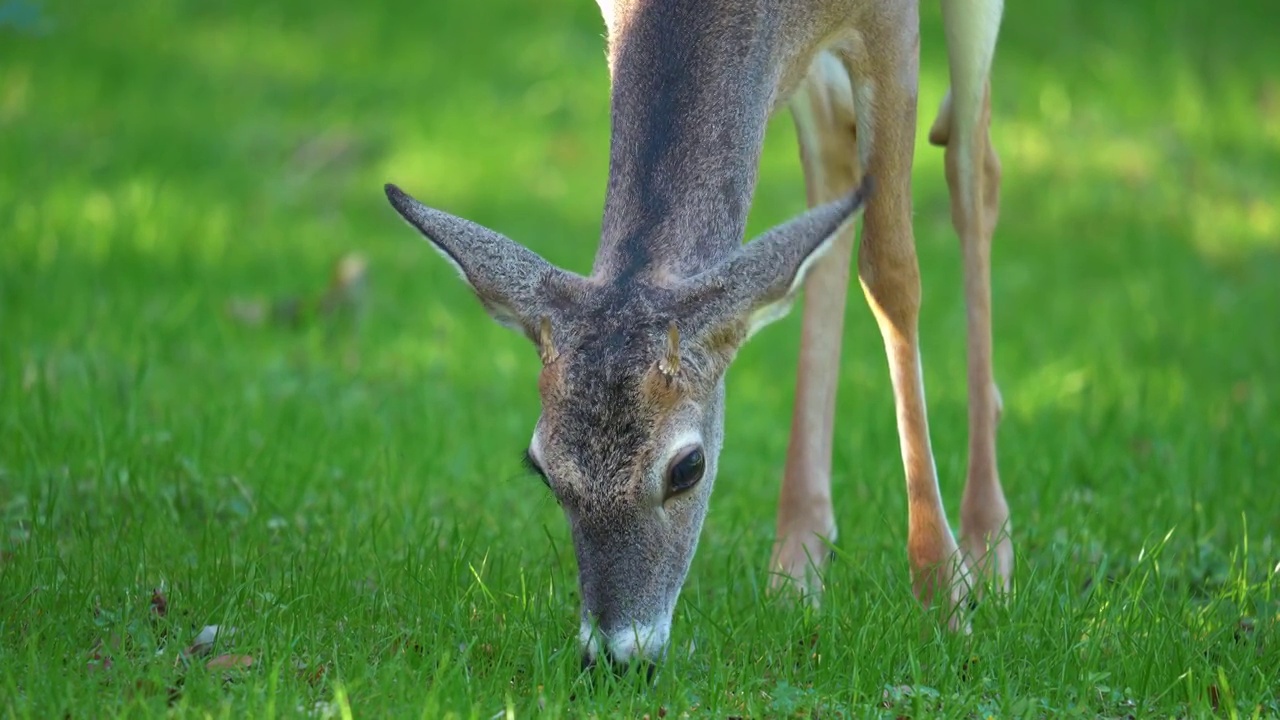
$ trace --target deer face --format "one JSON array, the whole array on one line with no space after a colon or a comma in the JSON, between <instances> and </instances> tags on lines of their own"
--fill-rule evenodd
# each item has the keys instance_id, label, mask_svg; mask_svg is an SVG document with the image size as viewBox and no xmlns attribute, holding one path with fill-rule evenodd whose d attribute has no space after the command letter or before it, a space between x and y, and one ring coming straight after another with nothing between
<instances>
[{"instance_id":1,"label":"deer face","mask_svg":"<svg viewBox=\"0 0 1280 720\"><path fill-rule=\"evenodd\" d=\"M693 277L671 277L659 272L639 272L624 282L605 277L584 277L556 268L529 250L486 228L426 207L389 184L386 191L393 207L456 267L494 319L525 334L538 347L543 366L538 383L542 407L527 453L528 465L544 479L569 520L577 560L582 601L580 639L585 663L660 659L667 647L675 604L693 557L714 483L723 433L723 376L739 346L758 328L784 315L801 286L807 270L861 207L867 186L850 197L813 210L769 232Z\"/></svg>"},{"instance_id":2,"label":"deer face","mask_svg":"<svg viewBox=\"0 0 1280 720\"><path fill-rule=\"evenodd\" d=\"M614 313L594 309L581 318L561 322L563 341L556 336L556 355L544 367L540 380L542 410L527 453L529 466L540 474L559 502L570 524L578 565L582 600L581 639L585 664L602 658L621 663L637 658L655 660L666 648L675 603L693 557L715 479L723 426L723 365L718 358L689 343L682 350L677 331L655 319L645 322L644 297L629 311Z\"/></svg>"}]
</instances>

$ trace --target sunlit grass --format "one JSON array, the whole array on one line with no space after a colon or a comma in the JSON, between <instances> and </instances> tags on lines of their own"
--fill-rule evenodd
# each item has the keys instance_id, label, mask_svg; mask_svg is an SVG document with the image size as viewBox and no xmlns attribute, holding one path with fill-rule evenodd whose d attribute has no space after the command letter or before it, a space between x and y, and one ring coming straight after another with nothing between
<instances>
[{"instance_id":1,"label":"sunlit grass","mask_svg":"<svg viewBox=\"0 0 1280 720\"><path fill-rule=\"evenodd\" d=\"M551 497L518 467L537 412L536 355L523 339L491 323L451 270L394 217L381 193L385 181L514 236L560 264L585 272L594 252L607 171L608 91L600 24L593 3L218 4L137 0L117 6L53 1L0 26L0 711L5 717L242 716L530 716L1142 717L1278 716L1280 588L1276 309L1280 307L1280 89L1267 34L1274 15L1265 3L1010 4L996 66L995 138L1006 172L994 264L997 369L1005 401L1000 453L1019 555L1016 600L978 606L971 637L950 636L910 597L902 472L881 340L857 290L850 294L835 457L838 554L820 610L787 608L765 597L767 559L793 389L798 317L768 329L743 350L730 375L728 431L716 496L677 615L672 653L656 684L578 673L576 571L566 525ZM949 223L941 153L924 141L947 81L938 9L925 4L914 220L926 287L922 326L932 437L953 523L965 472L964 314L957 243ZM789 117L771 122L750 232L799 212L804 197ZM313 311L337 259L354 250L370 261L358 321ZM236 629L205 656L186 652L205 625ZM216 656L253 659L247 670L207 668ZM165 614L152 610L154 589L163 587Z\"/></svg>"}]
</instances>

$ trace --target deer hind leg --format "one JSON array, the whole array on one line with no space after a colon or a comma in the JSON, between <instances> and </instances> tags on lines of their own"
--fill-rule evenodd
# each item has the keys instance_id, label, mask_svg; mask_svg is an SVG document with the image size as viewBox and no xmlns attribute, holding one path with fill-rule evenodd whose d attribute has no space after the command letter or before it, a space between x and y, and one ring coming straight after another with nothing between
<instances>
[{"instance_id":1,"label":"deer hind leg","mask_svg":"<svg viewBox=\"0 0 1280 720\"><path fill-rule=\"evenodd\" d=\"M1009 511L997 472L996 427L1001 411L1001 399L993 374L990 272L990 248L999 208L1000 165L990 141L990 89L989 74L1002 11L1002 0L943 0L942 4L951 72L951 88L930 131L930 143L945 147L945 165L950 197L952 221L962 245L967 326L967 348L969 411L969 453L966 484L961 509L961 547L972 570L997 591L1008 592L1014 554L1009 534Z\"/></svg>"},{"instance_id":2,"label":"deer hind leg","mask_svg":"<svg viewBox=\"0 0 1280 720\"><path fill-rule=\"evenodd\" d=\"M821 572L829 553L826 543L836 540L830 481L834 415L850 263L856 230L850 226L812 270L806 280L802 331L791 433L777 516L777 538L770 563L772 587L797 590L815 603L821 595ZM808 205L812 207L843 197L856 188L861 178L856 146L856 119L849 76L840 61L828 53L819 53L790 102L804 172Z\"/></svg>"},{"instance_id":3,"label":"deer hind leg","mask_svg":"<svg viewBox=\"0 0 1280 720\"><path fill-rule=\"evenodd\" d=\"M924 606L940 606L947 614L951 629L968 629L961 611L967 600L969 578L943 507L929 435L918 331L921 284L912 226L911 174L914 153L919 57L918 15L914 4L904 4L900 18L887 13L864 35L877 41L852 46L846 59L855 87L854 94L859 121L859 148L867 173L876 183L864 215L865 225L858 255L859 279L884 341L893 389L899 438L906 477L909 520L907 548L914 592Z\"/></svg>"}]
</instances>

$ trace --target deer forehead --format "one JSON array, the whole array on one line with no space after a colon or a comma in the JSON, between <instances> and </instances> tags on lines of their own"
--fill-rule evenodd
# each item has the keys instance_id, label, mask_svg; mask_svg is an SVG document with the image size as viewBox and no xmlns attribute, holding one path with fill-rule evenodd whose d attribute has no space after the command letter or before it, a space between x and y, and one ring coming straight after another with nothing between
<instances>
[{"instance_id":1,"label":"deer forehead","mask_svg":"<svg viewBox=\"0 0 1280 720\"><path fill-rule=\"evenodd\" d=\"M681 412L695 399L691 387L686 383L665 376L658 370L656 360L627 362L611 366L607 360L568 356L544 368L540 382L542 401L543 446L550 444L585 450L608 450L612 455L624 451L633 456L651 445L655 439L688 412Z\"/></svg>"},{"instance_id":2,"label":"deer forehead","mask_svg":"<svg viewBox=\"0 0 1280 720\"><path fill-rule=\"evenodd\" d=\"M547 341L553 344L554 348L538 379L544 405L573 407L586 404L621 403L652 405L672 397L665 387L655 384L650 377L665 353L669 321L635 307L618 307L609 312L594 312L580 317L562 317L549 324Z\"/></svg>"},{"instance_id":3,"label":"deer forehead","mask_svg":"<svg viewBox=\"0 0 1280 720\"><path fill-rule=\"evenodd\" d=\"M540 382L542 414L533 443L541 460L564 483L595 491L624 484L638 485L651 470L666 462L682 442L686 446L701 426L699 384L683 378L670 378L661 373L651 355L644 361L622 358L615 364L568 352L544 368Z\"/></svg>"}]
</instances>

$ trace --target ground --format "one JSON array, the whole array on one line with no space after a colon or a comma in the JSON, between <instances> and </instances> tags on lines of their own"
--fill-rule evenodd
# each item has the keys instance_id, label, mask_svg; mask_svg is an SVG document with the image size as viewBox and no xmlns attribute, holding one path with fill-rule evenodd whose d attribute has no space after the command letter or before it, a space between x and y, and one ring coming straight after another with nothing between
<instances>
[{"instance_id":1,"label":"ground","mask_svg":"<svg viewBox=\"0 0 1280 720\"><path fill-rule=\"evenodd\" d=\"M911 598L906 562L904 488L885 362L871 316L853 293L840 392L834 490L841 535L821 609L792 609L766 599L766 569L793 387L799 314L757 335L732 369L720 482L674 626L674 648L656 683L578 675L576 573L566 525L549 493L518 464L537 412L535 351L521 338L488 321L449 267L392 214L381 187L392 180L426 201L498 228L567 267L585 272L595 248L606 175L608 116L602 26L593 3L318 2L0 0L0 711L5 717L354 715L491 718L502 714L752 717L1122 717L1280 714L1280 486L1276 481L1280 362L1280 67L1274 63L1274 10L1263 2L1010 3L994 68L994 139L1004 164L1003 208L993 258L997 371L1006 403L999 448L1018 552L1014 600L977 606L970 637L951 636ZM923 140L947 81L939 9L924 3L915 221L925 286L922 338L934 444L948 508L958 517L966 435L962 304L957 242L949 226L941 153ZM756 232L803 209L803 190L789 118L772 123L750 229ZM331 284L334 264L347 255L347 276Z\"/></svg>"}]
</instances>

